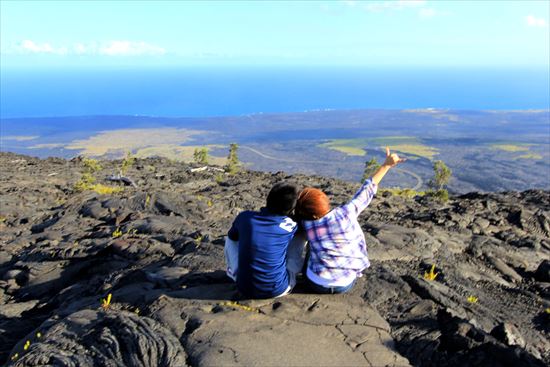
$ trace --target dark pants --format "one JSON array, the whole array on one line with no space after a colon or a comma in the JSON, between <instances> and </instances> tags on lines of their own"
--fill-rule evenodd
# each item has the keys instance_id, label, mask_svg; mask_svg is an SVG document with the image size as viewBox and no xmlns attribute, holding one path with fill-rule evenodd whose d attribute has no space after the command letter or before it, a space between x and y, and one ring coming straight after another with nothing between
<instances>
[{"instance_id":1,"label":"dark pants","mask_svg":"<svg viewBox=\"0 0 550 367\"><path fill-rule=\"evenodd\" d=\"M333 294L344 293L350 290L354 285L356 281L355 279L351 284L350 284L346 286L326 287L317 284L313 282L306 276L306 284L307 286L312 292L322 294Z\"/></svg>"}]
</instances>

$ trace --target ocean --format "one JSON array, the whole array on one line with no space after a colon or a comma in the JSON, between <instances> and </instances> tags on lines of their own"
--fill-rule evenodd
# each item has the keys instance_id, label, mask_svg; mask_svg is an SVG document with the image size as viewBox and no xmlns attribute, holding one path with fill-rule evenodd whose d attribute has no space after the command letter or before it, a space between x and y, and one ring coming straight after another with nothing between
<instances>
[{"instance_id":1,"label":"ocean","mask_svg":"<svg viewBox=\"0 0 550 367\"><path fill-rule=\"evenodd\" d=\"M228 116L263 113L296 112L316 110L441 108L468 110L550 109L549 71L545 68L517 69L481 68L411 68L407 69L343 67L224 67L189 67L187 68L142 69L130 68L108 69L70 69L30 70L2 69L0 81L0 118L105 115L138 115L176 117Z\"/></svg>"}]
</instances>

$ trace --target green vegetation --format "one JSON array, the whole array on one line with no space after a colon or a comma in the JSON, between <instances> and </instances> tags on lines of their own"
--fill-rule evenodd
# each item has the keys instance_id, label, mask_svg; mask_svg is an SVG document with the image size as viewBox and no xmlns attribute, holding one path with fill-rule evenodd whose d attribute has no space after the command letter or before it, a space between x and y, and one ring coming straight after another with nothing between
<instances>
[{"instance_id":1,"label":"green vegetation","mask_svg":"<svg viewBox=\"0 0 550 367\"><path fill-rule=\"evenodd\" d=\"M449 199L449 195L447 190L445 189L441 189L437 190L426 190L425 195L433 198L442 203L446 203Z\"/></svg>"},{"instance_id":2,"label":"green vegetation","mask_svg":"<svg viewBox=\"0 0 550 367\"><path fill-rule=\"evenodd\" d=\"M381 167L376 158L371 159L365 163L365 169L363 174L362 181L364 181L369 178L373 176L376 171Z\"/></svg>"},{"instance_id":3,"label":"green vegetation","mask_svg":"<svg viewBox=\"0 0 550 367\"><path fill-rule=\"evenodd\" d=\"M434 177L428 184L431 188L439 190L443 189L448 184L452 174L452 170L446 166L445 162L438 160L433 163Z\"/></svg>"},{"instance_id":4,"label":"green vegetation","mask_svg":"<svg viewBox=\"0 0 550 367\"><path fill-rule=\"evenodd\" d=\"M207 147L204 147L200 148L195 148L193 155L193 159L196 163L201 164L207 165L208 163L208 149Z\"/></svg>"},{"instance_id":5,"label":"green vegetation","mask_svg":"<svg viewBox=\"0 0 550 367\"><path fill-rule=\"evenodd\" d=\"M346 139L336 139L320 144L319 147L335 150L349 155L362 156L366 154L364 149L368 147L372 149L379 147L389 146L391 150L420 157L431 159L438 153L437 149L424 145L416 137L402 136L387 136L389 137L368 138ZM411 159L416 159L416 157L411 157Z\"/></svg>"},{"instance_id":6,"label":"green vegetation","mask_svg":"<svg viewBox=\"0 0 550 367\"><path fill-rule=\"evenodd\" d=\"M508 152L520 152L529 151L529 144L493 144L492 143L491 148L495 150L500 150Z\"/></svg>"},{"instance_id":7,"label":"green vegetation","mask_svg":"<svg viewBox=\"0 0 550 367\"><path fill-rule=\"evenodd\" d=\"M138 158L157 157L164 157L174 161L183 162L188 162L195 161L194 154L197 149L204 148L200 146L183 146L166 144L164 145L154 146L138 149L135 154ZM208 155L208 163L221 166L225 165L226 161L226 157L220 157ZM210 150L216 148L224 148L220 145L209 145L205 147Z\"/></svg>"},{"instance_id":8,"label":"green vegetation","mask_svg":"<svg viewBox=\"0 0 550 367\"><path fill-rule=\"evenodd\" d=\"M327 148L341 152L351 156L363 156L367 153L363 150L366 144L364 139L336 139L320 144L319 147Z\"/></svg>"},{"instance_id":9,"label":"green vegetation","mask_svg":"<svg viewBox=\"0 0 550 367\"><path fill-rule=\"evenodd\" d=\"M113 230L112 237L112 238L116 238L121 237L123 233L118 226L114 232Z\"/></svg>"},{"instance_id":10,"label":"green vegetation","mask_svg":"<svg viewBox=\"0 0 550 367\"><path fill-rule=\"evenodd\" d=\"M112 295L110 292L105 299L101 299L101 306L105 311L109 309L110 305L111 305Z\"/></svg>"},{"instance_id":11,"label":"green vegetation","mask_svg":"<svg viewBox=\"0 0 550 367\"><path fill-rule=\"evenodd\" d=\"M118 193L124 190L120 187L114 187L96 183L96 179L94 175L97 171L101 170L101 167L98 161L94 159L85 158L82 160L83 168L83 172L80 180L76 182L74 188L78 191L88 191L86 190L94 191L99 194L109 194Z\"/></svg>"},{"instance_id":12,"label":"green vegetation","mask_svg":"<svg viewBox=\"0 0 550 367\"><path fill-rule=\"evenodd\" d=\"M235 142L230 144L229 154L227 160L226 168L226 172L233 174L237 173L239 170L240 163L237 154L238 146Z\"/></svg>"},{"instance_id":13,"label":"green vegetation","mask_svg":"<svg viewBox=\"0 0 550 367\"><path fill-rule=\"evenodd\" d=\"M385 189L381 189L379 190L379 194L384 194L382 193L388 192L395 196L405 197L403 198L411 199L417 196L422 196L426 195L426 192L422 191L417 191L407 188L403 189L399 188L389 188Z\"/></svg>"},{"instance_id":14,"label":"green vegetation","mask_svg":"<svg viewBox=\"0 0 550 367\"><path fill-rule=\"evenodd\" d=\"M431 281L435 280L439 273L437 272L435 272L435 265L434 263L431 267L429 272L425 272L424 275L424 279Z\"/></svg>"},{"instance_id":15,"label":"green vegetation","mask_svg":"<svg viewBox=\"0 0 550 367\"><path fill-rule=\"evenodd\" d=\"M220 173L216 175L215 178L216 183L220 184L221 183L225 180L223 179L225 179L223 174L221 173Z\"/></svg>"},{"instance_id":16,"label":"green vegetation","mask_svg":"<svg viewBox=\"0 0 550 367\"><path fill-rule=\"evenodd\" d=\"M128 151L126 157L122 160L120 169L120 173L121 175L125 175L129 168L133 166L135 162L135 158L130 151Z\"/></svg>"},{"instance_id":17,"label":"green vegetation","mask_svg":"<svg viewBox=\"0 0 550 367\"><path fill-rule=\"evenodd\" d=\"M448 201L449 197L448 191L444 187L448 185L452 174L452 170L446 166L444 162L440 160L436 160L433 165L434 173L434 178L428 182L428 186L432 189L426 192L427 195L432 197L436 199L441 202L445 202Z\"/></svg>"},{"instance_id":18,"label":"green vegetation","mask_svg":"<svg viewBox=\"0 0 550 367\"><path fill-rule=\"evenodd\" d=\"M539 160L543 158L542 155L534 153L528 153L516 157L513 159L532 159Z\"/></svg>"}]
</instances>

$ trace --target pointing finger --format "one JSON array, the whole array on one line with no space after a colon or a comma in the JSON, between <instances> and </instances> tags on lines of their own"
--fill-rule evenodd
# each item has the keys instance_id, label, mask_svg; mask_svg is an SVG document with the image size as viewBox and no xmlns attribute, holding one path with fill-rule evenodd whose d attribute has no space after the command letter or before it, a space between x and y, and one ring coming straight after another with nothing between
<instances>
[{"instance_id":1,"label":"pointing finger","mask_svg":"<svg viewBox=\"0 0 550 367\"><path fill-rule=\"evenodd\" d=\"M390 155L390 150L388 146L386 146L386 156L389 157Z\"/></svg>"}]
</instances>

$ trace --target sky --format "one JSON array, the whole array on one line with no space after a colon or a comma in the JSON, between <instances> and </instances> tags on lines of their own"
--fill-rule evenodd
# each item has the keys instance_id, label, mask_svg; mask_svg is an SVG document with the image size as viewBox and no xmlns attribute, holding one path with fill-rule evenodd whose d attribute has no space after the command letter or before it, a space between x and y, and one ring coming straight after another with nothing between
<instances>
[{"instance_id":1,"label":"sky","mask_svg":"<svg viewBox=\"0 0 550 367\"><path fill-rule=\"evenodd\" d=\"M529 1L285 1L27 1L0 0L0 68L26 68L140 66L150 67L208 65L220 66L233 65L300 65L394 67L549 67L550 0Z\"/></svg>"}]
</instances>

